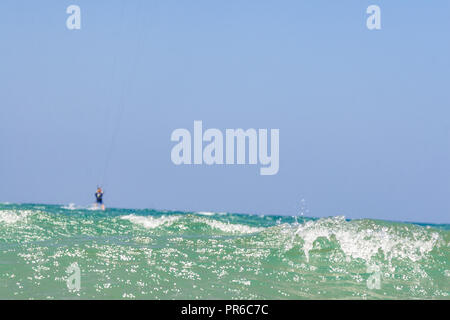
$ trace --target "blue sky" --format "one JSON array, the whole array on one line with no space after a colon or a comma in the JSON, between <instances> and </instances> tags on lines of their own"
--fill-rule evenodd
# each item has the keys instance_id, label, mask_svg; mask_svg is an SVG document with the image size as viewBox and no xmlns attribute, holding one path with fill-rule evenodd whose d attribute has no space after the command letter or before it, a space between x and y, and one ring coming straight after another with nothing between
<instances>
[{"instance_id":1,"label":"blue sky","mask_svg":"<svg viewBox=\"0 0 450 320\"><path fill-rule=\"evenodd\" d=\"M0 122L0 201L67 204L71 202L82 205L92 203L96 185L101 182L108 158L104 184L106 205L119 207L222 211L267 214L298 214L302 197L312 217L343 215L347 217L434 222L449 222L450 210L450 1L396 1L82 1L35 1L7 0L0 3ZM175 166L170 159L172 131L178 128L192 129L194 120L202 120L205 128L280 128L280 170L276 176L259 176L259 166ZM366 7L372 4L381 6L382 30L370 31L366 28ZM72 4L81 6L82 29L71 31L66 28L66 8ZM111 156L107 155L118 123Z\"/></svg>"}]
</instances>

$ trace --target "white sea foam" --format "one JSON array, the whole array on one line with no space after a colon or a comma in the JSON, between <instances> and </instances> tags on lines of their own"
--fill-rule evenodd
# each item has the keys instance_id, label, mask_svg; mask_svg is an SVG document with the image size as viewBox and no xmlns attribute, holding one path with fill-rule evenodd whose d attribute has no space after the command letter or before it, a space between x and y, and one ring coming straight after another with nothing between
<instances>
[{"instance_id":1,"label":"white sea foam","mask_svg":"<svg viewBox=\"0 0 450 320\"><path fill-rule=\"evenodd\" d=\"M213 212L209 212L201 211L199 212L195 212L198 214L208 216L212 216L216 214Z\"/></svg>"},{"instance_id":2,"label":"white sea foam","mask_svg":"<svg viewBox=\"0 0 450 320\"><path fill-rule=\"evenodd\" d=\"M236 224L226 223L216 220L208 219L199 219L198 221L205 223L211 227L215 229L218 229L224 232L231 233L235 233L246 234L259 232L265 229L263 228L253 227L245 225L240 224Z\"/></svg>"},{"instance_id":3,"label":"white sea foam","mask_svg":"<svg viewBox=\"0 0 450 320\"><path fill-rule=\"evenodd\" d=\"M101 207L100 206L95 204L92 204L86 207L87 210L94 211L101 210Z\"/></svg>"},{"instance_id":4,"label":"white sea foam","mask_svg":"<svg viewBox=\"0 0 450 320\"><path fill-rule=\"evenodd\" d=\"M13 210L4 210L0 211L0 223L11 224L12 224L23 221L31 214L34 213L30 210L17 210L19 211Z\"/></svg>"},{"instance_id":5,"label":"white sea foam","mask_svg":"<svg viewBox=\"0 0 450 320\"><path fill-rule=\"evenodd\" d=\"M91 211L96 210L101 210L101 207L95 204L85 205L85 206L74 204L76 203L70 203L67 205L65 205L61 207L62 209L69 210L87 210Z\"/></svg>"},{"instance_id":6,"label":"white sea foam","mask_svg":"<svg viewBox=\"0 0 450 320\"><path fill-rule=\"evenodd\" d=\"M431 251L436 244L439 238L438 233L430 233L426 231L422 231L418 228L408 230L403 226L398 229L392 226L388 227L383 225L371 224L368 226L361 225L361 221L346 221L344 217L334 217L313 221L309 221L299 226L295 234L301 237L304 241L303 248L308 260L309 258L309 252L313 247L314 242L319 238L323 237L329 240L335 239L339 244L341 249L347 257L364 259L365 261L369 261L381 251L388 260L394 258L409 259L413 261L418 261Z\"/></svg>"},{"instance_id":7,"label":"white sea foam","mask_svg":"<svg viewBox=\"0 0 450 320\"><path fill-rule=\"evenodd\" d=\"M69 205L61 207L64 209L69 210L76 210L82 208L77 206L73 203L69 203Z\"/></svg>"},{"instance_id":8,"label":"white sea foam","mask_svg":"<svg viewBox=\"0 0 450 320\"><path fill-rule=\"evenodd\" d=\"M139 216L132 214L124 216L121 216L121 219L130 221L131 222L142 226L148 229L152 229L157 228L164 225L170 225L177 221L180 217L181 216L163 216L159 217L143 216Z\"/></svg>"}]
</instances>

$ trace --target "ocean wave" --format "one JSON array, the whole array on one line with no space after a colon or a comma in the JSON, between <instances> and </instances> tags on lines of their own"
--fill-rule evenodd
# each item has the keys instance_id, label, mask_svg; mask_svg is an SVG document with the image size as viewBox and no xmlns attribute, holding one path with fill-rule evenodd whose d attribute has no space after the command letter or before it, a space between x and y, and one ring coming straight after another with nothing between
<instances>
[{"instance_id":1,"label":"ocean wave","mask_svg":"<svg viewBox=\"0 0 450 320\"><path fill-rule=\"evenodd\" d=\"M61 276L71 262L76 262L83 267L82 274L86 279L81 298L90 299L121 298L124 293L131 294L137 299L217 298L228 299L284 299L329 299L447 299L450 295L448 281L450 276L449 251L450 232L448 226L437 226L364 219L347 221L343 216L318 219L234 214L229 213L224 216L150 210L116 209L93 212L82 209L70 211L56 205L45 206L28 204L0 207L0 259L5 272L0 277L7 284L0 288L0 297L25 299L52 296L64 299L74 298L69 291L65 292L66 282ZM373 279L378 279L380 288L373 287Z\"/></svg>"},{"instance_id":2,"label":"ocean wave","mask_svg":"<svg viewBox=\"0 0 450 320\"><path fill-rule=\"evenodd\" d=\"M175 222L180 219L180 216L164 216L158 217L144 216L140 216L132 214L129 215L121 216L121 219L126 220L127 220L133 223L144 227L145 228L150 229L154 229L163 226L167 226L171 225Z\"/></svg>"},{"instance_id":3,"label":"ocean wave","mask_svg":"<svg viewBox=\"0 0 450 320\"><path fill-rule=\"evenodd\" d=\"M13 224L19 222L25 221L28 216L34 213L34 211L30 210L3 210L1 211L0 212L0 223L11 224Z\"/></svg>"},{"instance_id":4,"label":"ocean wave","mask_svg":"<svg viewBox=\"0 0 450 320\"><path fill-rule=\"evenodd\" d=\"M86 209L85 207L77 206L77 205L73 203L69 203L69 204L61 207L64 209L69 210L73 210Z\"/></svg>"},{"instance_id":5,"label":"ocean wave","mask_svg":"<svg viewBox=\"0 0 450 320\"><path fill-rule=\"evenodd\" d=\"M211 216L215 215L217 213L212 212L202 211L198 212L195 212L200 215Z\"/></svg>"},{"instance_id":6,"label":"ocean wave","mask_svg":"<svg viewBox=\"0 0 450 320\"><path fill-rule=\"evenodd\" d=\"M216 212L202 211L198 211L200 212L195 212L195 214L206 216L223 216L227 215L227 212Z\"/></svg>"},{"instance_id":7,"label":"ocean wave","mask_svg":"<svg viewBox=\"0 0 450 320\"><path fill-rule=\"evenodd\" d=\"M121 219L126 220L149 229L153 229L161 227L165 227L172 226L175 222L179 228L183 230L188 230L194 228L194 224L198 223L209 226L210 228L227 233L236 234L247 234L256 233L264 230L264 228L258 227L252 227L247 225L235 223L225 222L209 218L204 218L196 217L193 215L187 215L183 216L177 215L156 217L148 216L141 216L133 214L121 216Z\"/></svg>"},{"instance_id":8,"label":"ocean wave","mask_svg":"<svg viewBox=\"0 0 450 320\"><path fill-rule=\"evenodd\" d=\"M211 228L220 230L227 233L240 234L248 234L260 232L264 230L266 228L258 227L253 227L241 224L234 224L229 222L225 223L217 220L209 219L197 219L198 222L204 223L211 227Z\"/></svg>"},{"instance_id":9,"label":"ocean wave","mask_svg":"<svg viewBox=\"0 0 450 320\"><path fill-rule=\"evenodd\" d=\"M417 261L425 257L436 245L440 237L437 232L431 232L424 228L412 225L394 224L387 226L371 220L356 220L348 221L343 217L331 217L307 222L298 226L295 235L301 237L304 242L303 247L304 253L309 261L309 253L318 239L323 238L337 242L340 248L348 258L358 259L358 258L369 261L379 254L382 253L386 259L390 261L394 258L409 259L412 261Z\"/></svg>"},{"instance_id":10,"label":"ocean wave","mask_svg":"<svg viewBox=\"0 0 450 320\"><path fill-rule=\"evenodd\" d=\"M96 205L97 204L82 205L78 205L74 203L69 203L68 205L64 205L59 208L61 208L65 210L76 211L81 210L96 211L100 211L101 209L101 207Z\"/></svg>"}]
</instances>

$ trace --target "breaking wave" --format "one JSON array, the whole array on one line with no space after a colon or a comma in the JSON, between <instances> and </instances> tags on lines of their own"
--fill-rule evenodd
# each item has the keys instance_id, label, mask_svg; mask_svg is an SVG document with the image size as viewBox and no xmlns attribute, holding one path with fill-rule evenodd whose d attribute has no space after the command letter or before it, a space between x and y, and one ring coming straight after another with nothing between
<instances>
[{"instance_id":1,"label":"breaking wave","mask_svg":"<svg viewBox=\"0 0 450 320\"><path fill-rule=\"evenodd\" d=\"M180 217L181 216L165 216L159 217L141 216L137 216L133 214L129 215L123 216L120 219L127 220L133 223L145 227L143 228L152 229L157 228L164 225L167 226L172 224L177 221Z\"/></svg>"}]
</instances>

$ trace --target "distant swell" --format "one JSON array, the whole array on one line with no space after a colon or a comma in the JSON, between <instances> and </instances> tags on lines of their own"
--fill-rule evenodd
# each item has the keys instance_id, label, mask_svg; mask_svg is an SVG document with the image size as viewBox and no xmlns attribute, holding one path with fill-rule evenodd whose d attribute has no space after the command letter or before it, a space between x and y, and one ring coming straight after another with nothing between
<instances>
[{"instance_id":1,"label":"distant swell","mask_svg":"<svg viewBox=\"0 0 450 320\"><path fill-rule=\"evenodd\" d=\"M264 228L253 227L241 224L236 224L227 222L223 222L210 218L199 218L191 216L184 217L180 216L163 216L159 217L141 216L132 214L130 215L122 216L121 219L130 221L130 222L148 229L153 229L161 227L167 227L172 225L177 222L182 224L181 229L188 229L191 223L200 223L206 225L213 229L222 231L222 232L234 234L243 234L254 233L262 231Z\"/></svg>"},{"instance_id":2,"label":"distant swell","mask_svg":"<svg viewBox=\"0 0 450 320\"><path fill-rule=\"evenodd\" d=\"M246 234L259 232L265 229L263 228L251 227L246 225L221 222L216 220L206 219L198 219L197 221L203 222L204 223L210 226L211 228L220 230L227 233L240 234Z\"/></svg>"},{"instance_id":3,"label":"distant swell","mask_svg":"<svg viewBox=\"0 0 450 320\"><path fill-rule=\"evenodd\" d=\"M180 218L179 216L168 216L170 217L163 216L158 218L154 217L150 217L138 216L132 214L130 215L122 216L121 219L130 221L131 222L144 227L145 228L152 229L157 228L164 225L170 225L172 224Z\"/></svg>"}]
</instances>

